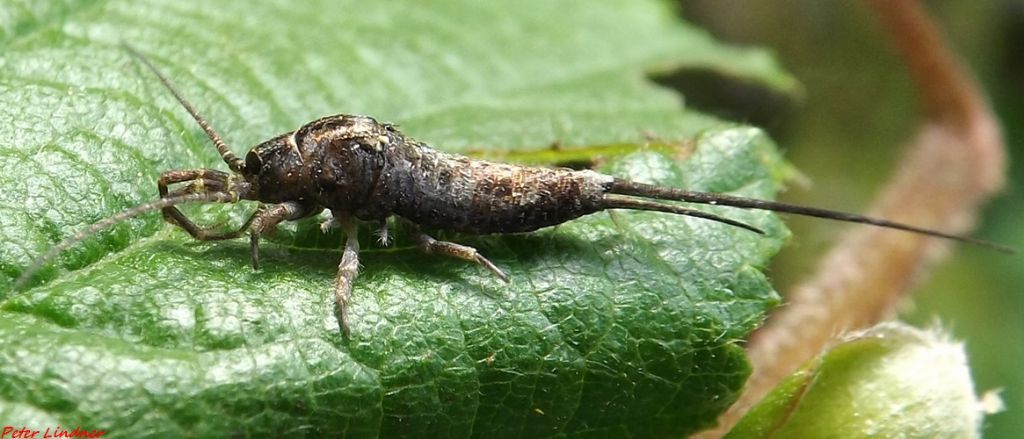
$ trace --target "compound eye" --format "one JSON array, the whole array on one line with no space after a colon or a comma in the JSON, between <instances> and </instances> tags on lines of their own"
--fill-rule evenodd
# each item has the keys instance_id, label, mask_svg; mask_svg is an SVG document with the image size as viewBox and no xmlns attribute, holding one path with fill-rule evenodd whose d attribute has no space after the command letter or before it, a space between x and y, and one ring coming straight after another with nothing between
<instances>
[{"instance_id":1,"label":"compound eye","mask_svg":"<svg viewBox=\"0 0 1024 439\"><path fill-rule=\"evenodd\" d=\"M255 151L250 151L247 155L245 161L245 168L246 172L252 175L259 174L262 168L263 163L261 158L259 156Z\"/></svg>"}]
</instances>

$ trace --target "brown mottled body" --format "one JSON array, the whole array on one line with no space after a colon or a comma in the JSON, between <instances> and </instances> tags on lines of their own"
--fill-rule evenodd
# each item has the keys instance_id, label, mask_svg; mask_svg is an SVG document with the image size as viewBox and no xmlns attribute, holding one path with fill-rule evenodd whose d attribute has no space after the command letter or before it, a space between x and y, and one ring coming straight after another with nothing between
<instances>
[{"instance_id":1,"label":"brown mottled body","mask_svg":"<svg viewBox=\"0 0 1024 439\"><path fill-rule=\"evenodd\" d=\"M560 223L611 207L605 196L615 179L592 171L527 167L475 160L463 156L444 153L405 136L394 127L365 116L338 115L322 118L257 145L240 161L225 148L220 151L235 174L211 170L170 171L162 175L157 188L164 199L207 191L231 193L235 198L260 201L270 206L257 211L240 229L225 233L212 232L194 225L173 204L162 208L165 218L201 240L235 239L249 230L253 265L259 267L258 244L261 235L282 221L300 219L328 209L348 236L335 287L339 322L344 332L348 333L347 305L358 266L358 243L355 239L356 220L378 222L385 237L388 217L397 216L414 227L414 240L424 252L445 255L479 263L507 282L508 277L473 248L435 239L419 231L418 226L468 233L499 233L524 232ZM184 187L171 192L168 185L184 183ZM202 119L187 105L198 121Z\"/></svg>"},{"instance_id":2,"label":"brown mottled body","mask_svg":"<svg viewBox=\"0 0 1024 439\"><path fill-rule=\"evenodd\" d=\"M401 186L396 186L399 201L395 207L395 213L422 225L468 233L502 233L525 232L560 223L603 209L602 198L614 179L592 171L575 171L567 169L532 168L470 159L463 156L445 154L413 141L406 143L405 152L410 153L419 163L409 160L410 176L422 170L422 177L417 182L410 178L406 187L415 188L413 192L401 193Z\"/></svg>"},{"instance_id":3,"label":"brown mottled body","mask_svg":"<svg viewBox=\"0 0 1024 439\"><path fill-rule=\"evenodd\" d=\"M524 232L559 223L603 209L602 198L612 182L613 178L591 171L526 167L482 161L438 151L405 136L392 126L364 116L337 115L320 119L304 126L291 134L280 136L255 148L247 158L246 170L257 180L254 190L289 187L297 190L272 201L299 200L312 211L319 206L330 209L335 215L349 213L361 220L381 220L397 215L418 225L467 233L497 233ZM258 163L261 171L254 172Z\"/></svg>"},{"instance_id":4,"label":"brown mottled body","mask_svg":"<svg viewBox=\"0 0 1024 439\"><path fill-rule=\"evenodd\" d=\"M237 238L249 231L253 266L259 267L258 246L260 236L283 221L301 219L329 209L333 217L325 225L339 225L347 236L335 284L337 317L344 334L349 335L347 311L353 281L358 272L358 220L377 222L383 242L387 243L387 219L395 215L409 225L419 248L430 254L441 254L481 264L506 282L508 278L501 270L471 247L438 240L419 231L419 226L477 234L525 232L571 220L591 213L614 208L658 211L703 218L761 233L752 226L662 200L721 205L768 210L875 225L990 246L1002 250L1007 248L967 238L864 216L802 206L643 184L619 179L592 171L529 167L483 161L438 151L399 132L395 127L366 116L340 115L325 117L256 145L240 160L210 126L152 63L132 48L126 49L151 69L204 130L232 172L203 169L167 171L158 180L160 200L132 208L100 222L58 244L28 267L16 283L19 287L44 263L94 232L145 212L160 209L167 221L181 227L197 240L217 240ZM231 203L249 199L265 203L237 231L217 232L196 226L175 207L179 204L197 201Z\"/></svg>"}]
</instances>

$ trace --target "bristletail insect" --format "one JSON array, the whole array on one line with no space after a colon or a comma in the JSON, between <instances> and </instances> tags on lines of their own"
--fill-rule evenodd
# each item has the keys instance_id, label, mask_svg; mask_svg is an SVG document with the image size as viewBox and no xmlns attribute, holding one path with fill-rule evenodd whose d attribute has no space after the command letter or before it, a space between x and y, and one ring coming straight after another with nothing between
<instances>
[{"instance_id":1,"label":"bristletail insect","mask_svg":"<svg viewBox=\"0 0 1024 439\"><path fill-rule=\"evenodd\" d=\"M334 287L337 319L344 334L349 335L348 303L358 268L357 222L377 222L381 239L387 243L387 219L395 215L412 230L412 237L421 250L478 263L506 282L510 277L472 247L433 238L418 229L424 227L473 234L528 232L608 209L626 209L656 211L701 218L764 234L757 227L674 203L681 202L759 209L878 226L968 243L1011 253L1013 249L985 241L862 215L716 193L699 192L629 181L593 171L522 166L484 161L439 151L400 132L394 125L379 122L370 117L344 114L321 118L254 146L242 160L236 156L209 123L149 59L127 45L126 50L152 71L205 132L231 172L204 169L164 171L157 183L160 199L122 211L83 230L56 245L26 268L14 285L17 291L40 267L71 246L105 228L150 211L161 210L165 219L201 241L234 239L249 233L253 266L258 268L260 236L283 221L295 220L319 214L326 209L333 215L328 226L340 226L347 236ZM198 227L175 206L191 202L235 203L242 199L265 203L239 229L227 232Z\"/></svg>"}]
</instances>

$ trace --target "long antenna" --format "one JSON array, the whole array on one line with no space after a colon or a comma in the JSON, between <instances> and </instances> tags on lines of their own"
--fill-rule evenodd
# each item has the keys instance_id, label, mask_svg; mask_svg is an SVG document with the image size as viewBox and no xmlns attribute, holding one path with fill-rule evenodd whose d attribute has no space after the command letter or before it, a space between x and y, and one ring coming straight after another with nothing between
<instances>
[{"instance_id":1,"label":"long antenna","mask_svg":"<svg viewBox=\"0 0 1024 439\"><path fill-rule=\"evenodd\" d=\"M100 231L125 221L136 216L149 212L189 202L209 202L232 203L239 201L237 195L224 192L205 192L203 193L194 193L168 197L129 208L94 224L65 239L53 247L46 253L36 259L18 278L14 284L13 290L16 291L26 284L33 274L45 264L62 252L77 244L86 238Z\"/></svg>"},{"instance_id":2,"label":"long antenna","mask_svg":"<svg viewBox=\"0 0 1024 439\"><path fill-rule=\"evenodd\" d=\"M208 122L178 90L162 72L144 55L131 46L126 43L121 43L126 51L144 64L147 68L153 72L178 101L190 114L197 123L205 132L214 145L229 168L237 173L241 173L244 168L244 162L235 155Z\"/></svg>"},{"instance_id":3,"label":"long antenna","mask_svg":"<svg viewBox=\"0 0 1024 439\"><path fill-rule=\"evenodd\" d=\"M1010 247L986 241L887 220L849 213L824 209L715 193L692 191L658 186L617 179L612 184L609 193L667 200L765 210L854 223L866 224L962 242L988 248L1005 253L1013 254L1017 251Z\"/></svg>"}]
</instances>

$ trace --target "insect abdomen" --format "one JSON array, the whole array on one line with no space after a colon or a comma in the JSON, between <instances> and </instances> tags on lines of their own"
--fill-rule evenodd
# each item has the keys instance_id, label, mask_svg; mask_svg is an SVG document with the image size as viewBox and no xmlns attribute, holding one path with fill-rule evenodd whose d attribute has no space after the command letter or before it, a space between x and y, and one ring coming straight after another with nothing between
<instances>
[{"instance_id":1,"label":"insect abdomen","mask_svg":"<svg viewBox=\"0 0 1024 439\"><path fill-rule=\"evenodd\" d=\"M395 213L420 225L468 233L502 233L525 232L561 223L600 210L602 197L613 181L610 177L591 171L575 171L563 169L534 168L476 160L461 156L447 154L416 145L410 148L404 182L393 182L404 189L396 195Z\"/></svg>"}]
</instances>

